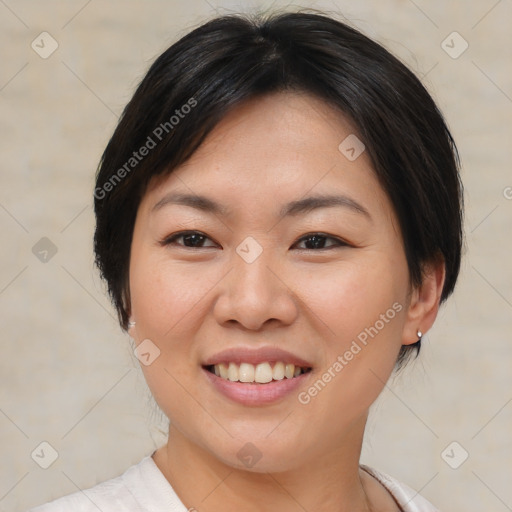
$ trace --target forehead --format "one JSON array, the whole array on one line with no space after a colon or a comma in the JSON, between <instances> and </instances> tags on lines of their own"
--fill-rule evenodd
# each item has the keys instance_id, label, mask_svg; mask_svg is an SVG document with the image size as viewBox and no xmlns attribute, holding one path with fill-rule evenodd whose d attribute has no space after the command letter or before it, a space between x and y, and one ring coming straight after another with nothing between
<instances>
[{"instance_id":1,"label":"forehead","mask_svg":"<svg viewBox=\"0 0 512 512\"><path fill-rule=\"evenodd\" d=\"M349 159L344 151L344 141L359 141L354 125L336 109L311 95L287 92L251 99L236 107L219 122L189 160L167 175L153 180L143 201L152 207L171 191L207 196L224 205L226 212L230 204L255 210L264 206L268 210L269 203L283 204L313 194L325 195L337 192L352 197L359 202L369 202L386 207L387 199L374 173L369 156L364 150L356 159ZM275 211L283 212L279 206Z\"/></svg>"}]
</instances>

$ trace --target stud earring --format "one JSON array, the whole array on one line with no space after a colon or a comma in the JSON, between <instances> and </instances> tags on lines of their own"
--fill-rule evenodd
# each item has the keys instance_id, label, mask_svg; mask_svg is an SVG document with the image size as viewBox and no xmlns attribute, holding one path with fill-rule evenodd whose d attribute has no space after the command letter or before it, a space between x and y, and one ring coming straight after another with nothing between
<instances>
[{"instance_id":1,"label":"stud earring","mask_svg":"<svg viewBox=\"0 0 512 512\"><path fill-rule=\"evenodd\" d=\"M129 329L135 326L136 324L136 322L135 321L131 321L131 319L128 323L128 327Z\"/></svg>"},{"instance_id":2,"label":"stud earring","mask_svg":"<svg viewBox=\"0 0 512 512\"><path fill-rule=\"evenodd\" d=\"M420 342L422 338L423 334L419 329L417 332L418 339L417 342Z\"/></svg>"}]
</instances>

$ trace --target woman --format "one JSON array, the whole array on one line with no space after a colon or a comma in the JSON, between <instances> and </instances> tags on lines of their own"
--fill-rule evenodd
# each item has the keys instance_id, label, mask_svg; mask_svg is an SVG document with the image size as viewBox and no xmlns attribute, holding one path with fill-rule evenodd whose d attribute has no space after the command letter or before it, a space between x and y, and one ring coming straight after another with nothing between
<instances>
[{"instance_id":1,"label":"woman","mask_svg":"<svg viewBox=\"0 0 512 512\"><path fill-rule=\"evenodd\" d=\"M96 218L95 247L97 264L107 284L122 327L132 336L149 389L170 421L168 442L117 478L34 509L38 512L84 510L219 511L435 511L435 507L400 481L359 462L367 413L393 371L401 368L420 347L422 335L432 327L440 304L452 293L459 272L462 238L462 191L456 147L436 105L416 77L382 47L347 25L321 14L289 13L263 17L225 16L205 23L174 44L155 61L130 101L102 157L94 193Z\"/></svg>"}]
</instances>

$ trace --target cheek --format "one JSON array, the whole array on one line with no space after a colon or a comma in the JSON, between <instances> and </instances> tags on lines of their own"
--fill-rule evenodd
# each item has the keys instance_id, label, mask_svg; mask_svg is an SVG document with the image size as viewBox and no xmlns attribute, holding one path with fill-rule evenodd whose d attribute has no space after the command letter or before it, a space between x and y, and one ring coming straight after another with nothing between
<instances>
[{"instance_id":1,"label":"cheek","mask_svg":"<svg viewBox=\"0 0 512 512\"><path fill-rule=\"evenodd\" d=\"M199 323L190 321L200 313L204 304L205 295L212 286L201 271L185 272L183 265L171 261L159 252L144 247L134 247L130 265L130 291L132 312L136 323L135 337L137 344L148 339L157 346L159 352L158 357L148 366L141 365L147 381L157 401L161 391L177 388L190 367L190 363L195 361L194 344L194 330L199 328ZM166 397L173 396L179 396L179 393L170 393Z\"/></svg>"},{"instance_id":2,"label":"cheek","mask_svg":"<svg viewBox=\"0 0 512 512\"><path fill-rule=\"evenodd\" d=\"M133 316L136 320L136 344L148 339L157 347L157 356L149 365L141 364L146 382L156 402L170 420L177 425L186 424L192 409L198 416L201 412L194 409L197 405L186 391L190 386L190 375L195 358L193 341L197 322L191 324L190 320L202 305L201 300L208 288L197 275L195 280L177 264L164 259L148 249L138 248L133 251L130 267L130 291Z\"/></svg>"},{"instance_id":3,"label":"cheek","mask_svg":"<svg viewBox=\"0 0 512 512\"><path fill-rule=\"evenodd\" d=\"M188 333L190 328L186 320L188 315L195 315L200 310L209 291L214 286L215 282L199 262L192 273L189 264L172 261L164 256L142 250L134 253L130 269L130 289L133 315L136 319L138 332L146 337L180 339L186 327Z\"/></svg>"},{"instance_id":4,"label":"cheek","mask_svg":"<svg viewBox=\"0 0 512 512\"><path fill-rule=\"evenodd\" d=\"M355 339L359 333L371 326L397 302L402 304L405 290L402 264L376 253L367 253L364 258L359 258L309 274L299 273L295 281L298 290L304 292L302 298L307 305L324 324L323 331L326 340L331 340L330 345L341 350L348 340ZM392 316L393 320L399 316L394 308L388 316ZM391 322L386 322L386 330L390 331ZM396 328L400 322L393 322Z\"/></svg>"},{"instance_id":5,"label":"cheek","mask_svg":"<svg viewBox=\"0 0 512 512\"><path fill-rule=\"evenodd\" d=\"M395 266L396 260L387 259L380 253L367 258L327 273L320 278L315 278L307 303L321 321L315 326L325 341L322 367L317 373L317 378L308 389L304 389L301 402L313 416L322 414L326 407L339 420L348 421L359 416L375 401L392 372L401 344L401 330L403 326L405 310L404 299L404 277L407 271L401 266ZM299 289L306 289L305 280L298 283Z\"/></svg>"}]
</instances>

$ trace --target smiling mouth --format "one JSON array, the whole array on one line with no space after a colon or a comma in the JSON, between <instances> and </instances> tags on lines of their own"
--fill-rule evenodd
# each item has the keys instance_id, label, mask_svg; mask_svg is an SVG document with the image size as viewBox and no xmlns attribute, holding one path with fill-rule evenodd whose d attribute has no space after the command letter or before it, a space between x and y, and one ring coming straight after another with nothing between
<instances>
[{"instance_id":1,"label":"smiling mouth","mask_svg":"<svg viewBox=\"0 0 512 512\"><path fill-rule=\"evenodd\" d=\"M302 367L280 361L273 363L265 362L255 365L243 362L239 365L233 362L204 366L206 370L220 378L228 381L252 384L264 384L285 379L292 379L311 371L311 367Z\"/></svg>"}]
</instances>

